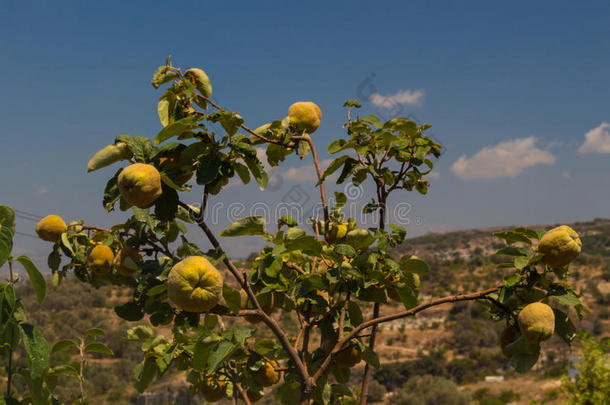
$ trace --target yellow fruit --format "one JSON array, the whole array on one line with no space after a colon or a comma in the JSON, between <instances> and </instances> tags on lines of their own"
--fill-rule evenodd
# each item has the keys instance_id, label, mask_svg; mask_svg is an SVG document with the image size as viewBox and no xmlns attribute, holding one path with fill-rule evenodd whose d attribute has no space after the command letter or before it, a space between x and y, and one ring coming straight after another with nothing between
<instances>
[{"instance_id":1,"label":"yellow fruit","mask_svg":"<svg viewBox=\"0 0 610 405\"><path fill-rule=\"evenodd\" d=\"M118 185L121 196L130 204L140 208L147 207L160 197L162 192L161 176L157 169L152 165L140 163L135 163L122 170L118 177Z\"/></svg>"},{"instance_id":2,"label":"yellow fruit","mask_svg":"<svg viewBox=\"0 0 610 405\"><path fill-rule=\"evenodd\" d=\"M116 256L114 261L118 271L121 275L129 276L133 274L139 270L138 263L142 263L142 257L138 250L132 247L127 246L121 249Z\"/></svg>"},{"instance_id":3,"label":"yellow fruit","mask_svg":"<svg viewBox=\"0 0 610 405\"><path fill-rule=\"evenodd\" d=\"M555 321L554 313L550 306L537 302L528 305L519 313L518 320L520 330L525 339L531 343L536 344L549 339L552 335L554 331Z\"/></svg>"},{"instance_id":4,"label":"yellow fruit","mask_svg":"<svg viewBox=\"0 0 610 405\"><path fill-rule=\"evenodd\" d=\"M221 274L206 258L198 256L189 256L173 266L169 273L167 281L168 287L167 294L169 299L180 309L191 312L206 312L213 308L219 301L222 293L223 279Z\"/></svg>"},{"instance_id":5,"label":"yellow fruit","mask_svg":"<svg viewBox=\"0 0 610 405\"><path fill-rule=\"evenodd\" d=\"M362 352L357 344L351 344L335 354L335 363L341 366L349 368L353 367L357 364L362 360Z\"/></svg>"},{"instance_id":6,"label":"yellow fruit","mask_svg":"<svg viewBox=\"0 0 610 405\"><path fill-rule=\"evenodd\" d=\"M288 114L290 127L298 133L305 132L311 134L316 131L320 124L321 116L322 116L320 108L314 102L296 102L289 107Z\"/></svg>"},{"instance_id":7,"label":"yellow fruit","mask_svg":"<svg viewBox=\"0 0 610 405\"><path fill-rule=\"evenodd\" d=\"M211 97L212 93L212 87L208 75L202 69L196 68L191 68L186 71L184 75L190 82L194 84L197 89L206 97Z\"/></svg>"},{"instance_id":8,"label":"yellow fruit","mask_svg":"<svg viewBox=\"0 0 610 405\"><path fill-rule=\"evenodd\" d=\"M218 401L224 397L225 395L226 382L221 380L215 380L209 377L205 379L200 390L202 395L207 402L214 402Z\"/></svg>"},{"instance_id":9,"label":"yellow fruit","mask_svg":"<svg viewBox=\"0 0 610 405\"><path fill-rule=\"evenodd\" d=\"M419 296L420 283L420 279L418 275L413 273L405 273L402 279L399 279L395 282L403 282L413 290L415 296ZM387 293L390 298L396 301L401 301L400 297L397 291L393 288L388 288Z\"/></svg>"},{"instance_id":10,"label":"yellow fruit","mask_svg":"<svg viewBox=\"0 0 610 405\"><path fill-rule=\"evenodd\" d=\"M39 221L36 226L35 230L39 237L43 240L50 242L57 242L60 238L62 233L66 232L67 228L65 223L62 218L56 215L48 215Z\"/></svg>"},{"instance_id":11,"label":"yellow fruit","mask_svg":"<svg viewBox=\"0 0 610 405\"><path fill-rule=\"evenodd\" d=\"M271 386L275 384L279 381L280 375L275 369L278 365L275 361L265 361L264 365L254 374L254 380L262 387L266 387Z\"/></svg>"},{"instance_id":12,"label":"yellow fruit","mask_svg":"<svg viewBox=\"0 0 610 405\"><path fill-rule=\"evenodd\" d=\"M348 231L348 224L347 222L343 222L339 224L331 224L330 227L329 241L330 243L334 243L345 237Z\"/></svg>"},{"instance_id":13,"label":"yellow fruit","mask_svg":"<svg viewBox=\"0 0 610 405\"><path fill-rule=\"evenodd\" d=\"M114 259L114 254L112 250L108 245L98 244L92 248L89 252L87 259L87 265L90 270L94 272L101 273L105 273L109 272L113 263Z\"/></svg>"},{"instance_id":14,"label":"yellow fruit","mask_svg":"<svg viewBox=\"0 0 610 405\"><path fill-rule=\"evenodd\" d=\"M512 325L505 328L501 334L500 339L500 344L502 352L505 357L509 358L513 357L508 353L506 352L505 348L511 343L515 341L519 334L517 328Z\"/></svg>"},{"instance_id":15,"label":"yellow fruit","mask_svg":"<svg viewBox=\"0 0 610 405\"><path fill-rule=\"evenodd\" d=\"M538 248L538 252L544 254L542 262L549 265L557 267L562 267L567 265L579 255L582 247L582 243L578 235L573 229L565 225L563 225L552 229L545 233L541 239Z\"/></svg>"}]
</instances>

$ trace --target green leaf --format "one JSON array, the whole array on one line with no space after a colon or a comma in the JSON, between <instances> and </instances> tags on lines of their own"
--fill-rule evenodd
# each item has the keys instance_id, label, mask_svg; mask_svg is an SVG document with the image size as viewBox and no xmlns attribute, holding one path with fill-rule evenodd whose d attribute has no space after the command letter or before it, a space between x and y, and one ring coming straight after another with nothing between
<instances>
[{"instance_id":1,"label":"green leaf","mask_svg":"<svg viewBox=\"0 0 610 405\"><path fill-rule=\"evenodd\" d=\"M427 274L430 270L428 264L424 261L414 256L403 256L399 262L399 266L402 271L408 272L416 274L421 275Z\"/></svg>"},{"instance_id":2,"label":"green leaf","mask_svg":"<svg viewBox=\"0 0 610 405\"><path fill-rule=\"evenodd\" d=\"M374 352L374 351L367 347L364 351L363 354L363 360L372 367L376 369L380 369L380 363L378 354Z\"/></svg>"},{"instance_id":3,"label":"green leaf","mask_svg":"<svg viewBox=\"0 0 610 405\"><path fill-rule=\"evenodd\" d=\"M124 134L119 136L115 139L115 143L123 142L127 144L133 155L136 161L142 163L148 163L157 153L157 148L153 144L149 138L141 136L129 136Z\"/></svg>"},{"instance_id":4,"label":"green leaf","mask_svg":"<svg viewBox=\"0 0 610 405\"><path fill-rule=\"evenodd\" d=\"M106 211L109 212L113 211L117 200L119 200L120 196L120 192L118 186L118 177L121 172L124 168L119 168L115 174L107 183L104 190L103 202L103 206Z\"/></svg>"},{"instance_id":5,"label":"green leaf","mask_svg":"<svg viewBox=\"0 0 610 405\"><path fill-rule=\"evenodd\" d=\"M416 306L418 300L417 296L410 286L405 286L400 288L396 287L394 288L398 294L403 304L407 310L412 308Z\"/></svg>"},{"instance_id":6,"label":"green leaf","mask_svg":"<svg viewBox=\"0 0 610 405\"><path fill-rule=\"evenodd\" d=\"M22 264L26 271L36 294L38 302L41 303L46 295L46 283L44 277L34 264L29 257L22 255L16 258L17 261Z\"/></svg>"},{"instance_id":7,"label":"green leaf","mask_svg":"<svg viewBox=\"0 0 610 405\"><path fill-rule=\"evenodd\" d=\"M505 240L507 244L511 245L513 243L518 242L522 242L531 245L531 241L530 238L519 232L512 230L507 231L503 231L495 232L494 236Z\"/></svg>"},{"instance_id":8,"label":"green leaf","mask_svg":"<svg viewBox=\"0 0 610 405\"><path fill-rule=\"evenodd\" d=\"M139 392L143 392L150 384L154 378L157 370L155 359L152 357L148 357L140 363L138 363L134 368L134 376L136 380L136 388Z\"/></svg>"},{"instance_id":9,"label":"green leaf","mask_svg":"<svg viewBox=\"0 0 610 405\"><path fill-rule=\"evenodd\" d=\"M348 304L348 313L351 325L356 326L360 325L363 321L363 316L360 307L356 302L350 301Z\"/></svg>"},{"instance_id":10,"label":"green leaf","mask_svg":"<svg viewBox=\"0 0 610 405\"><path fill-rule=\"evenodd\" d=\"M265 221L264 217L260 216L250 216L238 220L233 223L223 230L220 234L220 236L227 237L243 236L254 235L265 235Z\"/></svg>"},{"instance_id":11,"label":"green leaf","mask_svg":"<svg viewBox=\"0 0 610 405\"><path fill-rule=\"evenodd\" d=\"M267 187L268 181L268 176L263 167L260 161L256 158L244 158L245 162L256 181L259 186L259 190L263 190Z\"/></svg>"},{"instance_id":12,"label":"green leaf","mask_svg":"<svg viewBox=\"0 0 610 405\"><path fill-rule=\"evenodd\" d=\"M196 178L197 184L204 185L209 184L213 182L219 177L222 164L220 157L216 153L211 155L203 155L199 160L197 165Z\"/></svg>"},{"instance_id":13,"label":"green leaf","mask_svg":"<svg viewBox=\"0 0 610 405\"><path fill-rule=\"evenodd\" d=\"M538 360L540 353L540 346L538 345L532 344L526 341L522 335L518 339L506 346L505 351L510 357L511 355L510 363L518 373L523 373L529 371Z\"/></svg>"},{"instance_id":14,"label":"green leaf","mask_svg":"<svg viewBox=\"0 0 610 405\"><path fill-rule=\"evenodd\" d=\"M171 91L168 91L159 98L157 109L158 114L160 122L165 127L172 121L174 108L176 97Z\"/></svg>"},{"instance_id":15,"label":"green leaf","mask_svg":"<svg viewBox=\"0 0 610 405\"><path fill-rule=\"evenodd\" d=\"M9 257L13 247L13 238L15 231L15 215L13 210L9 206L1 205L0 208L0 267L6 262Z\"/></svg>"},{"instance_id":16,"label":"green leaf","mask_svg":"<svg viewBox=\"0 0 610 405\"><path fill-rule=\"evenodd\" d=\"M519 247L506 247L501 249L500 249L494 254L499 255L521 256L525 256L529 254L528 253L527 249Z\"/></svg>"},{"instance_id":17,"label":"green leaf","mask_svg":"<svg viewBox=\"0 0 610 405\"><path fill-rule=\"evenodd\" d=\"M375 237L366 230L365 229L357 228L347 233L343 241L344 243L349 245L356 249L363 249L367 248L375 241Z\"/></svg>"},{"instance_id":18,"label":"green leaf","mask_svg":"<svg viewBox=\"0 0 610 405\"><path fill-rule=\"evenodd\" d=\"M298 224L297 220L295 219L291 216L286 215L279 218L278 223L278 227L285 225L289 227L296 227Z\"/></svg>"},{"instance_id":19,"label":"green leaf","mask_svg":"<svg viewBox=\"0 0 610 405\"><path fill-rule=\"evenodd\" d=\"M275 350L276 346L276 341L275 341L271 339L266 339L262 338L264 339L259 339L255 341L255 343L254 348L256 352L262 355L265 355L269 353L274 350Z\"/></svg>"},{"instance_id":20,"label":"green leaf","mask_svg":"<svg viewBox=\"0 0 610 405\"><path fill-rule=\"evenodd\" d=\"M84 335L87 337L102 336L106 336L106 332L103 330L99 328L91 328L86 331L85 331Z\"/></svg>"},{"instance_id":21,"label":"green leaf","mask_svg":"<svg viewBox=\"0 0 610 405\"><path fill-rule=\"evenodd\" d=\"M68 375L79 376L79 371L74 367L70 365L66 364L62 364L57 366L50 369L49 370L48 375L57 376L64 375Z\"/></svg>"},{"instance_id":22,"label":"green leaf","mask_svg":"<svg viewBox=\"0 0 610 405\"><path fill-rule=\"evenodd\" d=\"M238 312L241 308L241 297L240 292L236 290L225 284L223 286L223 296L230 310L234 313Z\"/></svg>"},{"instance_id":23,"label":"green leaf","mask_svg":"<svg viewBox=\"0 0 610 405\"><path fill-rule=\"evenodd\" d=\"M100 353L110 355L114 355L114 352L104 344L100 342L94 342L87 344L84 349L85 353Z\"/></svg>"},{"instance_id":24,"label":"green leaf","mask_svg":"<svg viewBox=\"0 0 610 405\"><path fill-rule=\"evenodd\" d=\"M30 373L31 378L35 380L43 378L45 371L49 368L50 362L50 358L49 347L47 342L42 334L38 329L31 325L26 323L22 323L19 325L22 338L27 356Z\"/></svg>"},{"instance_id":25,"label":"green leaf","mask_svg":"<svg viewBox=\"0 0 610 405\"><path fill-rule=\"evenodd\" d=\"M71 348L77 349L78 348L78 344L72 339L62 339L64 340L60 340L54 344L51 350L51 354L56 354L64 350Z\"/></svg>"},{"instance_id":26,"label":"green leaf","mask_svg":"<svg viewBox=\"0 0 610 405\"><path fill-rule=\"evenodd\" d=\"M94 154L90 159L87 165L87 172L91 172L123 160L127 160L133 156L127 144L123 142L117 142L119 143L108 145L106 146Z\"/></svg>"},{"instance_id":27,"label":"green leaf","mask_svg":"<svg viewBox=\"0 0 610 405\"><path fill-rule=\"evenodd\" d=\"M126 335L127 335L126 339L129 341L141 341L152 338L154 337L154 333L152 329L147 326L139 325L128 330Z\"/></svg>"},{"instance_id":28,"label":"green leaf","mask_svg":"<svg viewBox=\"0 0 610 405\"><path fill-rule=\"evenodd\" d=\"M382 128L383 126L382 122L379 119L379 118L373 115L368 115L366 116L361 118L360 120L370 124L377 128Z\"/></svg>"},{"instance_id":29,"label":"green leaf","mask_svg":"<svg viewBox=\"0 0 610 405\"><path fill-rule=\"evenodd\" d=\"M222 110L220 116L219 120L221 124L229 136L233 136L244 122L243 118L238 114L226 110Z\"/></svg>"},{"instance_id":30,"label":"green leaf","mask_svg":"<svg viewBox=\"0 0 610 405\"><path fill-rule=\"evenodd\" d=\"M247 339L253 335L254 329L243 325L236 325L234 331L234 338L237 343L242 346L245 344L246 339Z\"/></svg>"},{"instance_id":31,"label":"green leaf","mask_svg":"<svg viewBox=\"0 0 610 405\"><path fill-rule=\"evenodd\" d=\"M347 197L345 193L335 191L335 197L336 201L335 206L339 208L344 206L345 205L347 201Z\"/></svg>"},{"instance_id":32,"label":"green leaf","mask_svg":"<svg viewBox=\"0 0 610 405\"><path fill-rule=\"evenodd\" d=\"M576 329L566 313L553 307L553 311L555 316L555 333L559 336L569 345L571 344L574 339L576 335Z\"/></svg>"},{"instance_id":33,"label":"green leaf","mask_svg":"<svg viewBox=\"0 0 610 405\"><path fill-rule=\"evenodd\" d=\"M131 321L137 321L143 318L144 314L140 306L134 302L128 302L128 303L115 307L114 310L118 316L126 320Z\"/></svg>"},{"instance_id":34,"label":"green leaf","mask_svg":"<svg viewBox=\"0 0 610 405\"><path fill-rule=\"evenodd\" d=\"M524 268L529 265L530 257L528 256L517 256L514 260L514 264L516 269L520 270Z\"/></svg>"},{"instance_id":35,"label":"green leaf","mask_svg":"<svg viewBox=\"0 0 610 405\"><path fill-rule=\"evenodd\" d=\"M291 405L295 404L300 403L301 396L301 392L302 392L300 383L297 381L286 381L277 389L276 398L282 405Z\"/></svg>"},{"instance_id":36,"label":"green leaf","mask_svg":"<svg viewBox=\"0 0 610 405\"><path fill-rule=\"evenodd\" d=\"M567 290L562 286L553 285L549 292L549 296L554 298L561 304L569 306L575 306L581 304L580 299L571 291Z\"/></svg>"},{"instance_id":37,"label":"green leaf","mask_svg":"<svg viewBox=\"0 0 610 405\"><path fill-rule=\"evenodd\" d=\"M349 258L352 258L356 256L356 251L352 246L345 244L339 244L335 246L334 250L337 254L345 256Z\"/></svg>"},{"instance_id":38,"label":"green leaf","mask_svg":"<svg viewBox=\"0 0 610 405\"><path fill-rule=\"evenodd\" d=\"M511 287L515 285L520 281L521 281L522 277L519 273L514 273L504 278L503 282L506 287Z\"/></svg>"},{"instance_id":39,"label":"green leaf","mask_svg":"<svg viewBox=\"0 0 610 405\"><path fill-rule=\"evenodd\" d=\"M153 78L151 82L152 86L156 89L160 87L163 84L179 78L179 75L174 71L170 70L169 66L165 65L161 65L154 73Z\"/></svg>"},{"instance_id":40,"label":"green leaf","mask_svg":"<svg viewBox=\"0 0 610 405\"><path fill-rule=\"evenodd\" d=\"M178 202L179 198L177 192L173 189L165 185L162 185L162 194L155 202L155 208L154 213L157 218L162 221L172 221L176 216L178 209Z\"/></svg>"},{"instance_id":41,"label":"green leaf","mask_svg":"<svg viewBox=\"0 0 610 405\"><path fill-rule=\"evenodd\" d=\"M220 341L216 346L211 352L208 361L207 373L211 373L215 372L218 367L227 359L228 359L233 352L237 347L234 343L227 341Z\"/></svg>"},{"instance_id":42,"label":"green leaf","mask_svg":"<svg viewBox=\"0 0 610 405\"><path fill-rule=\"evenodd\" d=\"M189 132L194 129L198 127L198 119L200 119L196 116L190 116L183 118L168 125L161 130L153 140L154 143L159 144L175 136L178 136L186 132Z\"/></svg>"},{"instance_id":43,"label":"green leaf","mask_svg":"<svg viewBox=\"0 0 610 405\"><path fill-rule=\"evenodd\" d=\"M247 166L244 165L238 162L232 162L233 166L236 172L244 184L248 184L250 181L250 175Z\"/></svg>"}]
</instances>

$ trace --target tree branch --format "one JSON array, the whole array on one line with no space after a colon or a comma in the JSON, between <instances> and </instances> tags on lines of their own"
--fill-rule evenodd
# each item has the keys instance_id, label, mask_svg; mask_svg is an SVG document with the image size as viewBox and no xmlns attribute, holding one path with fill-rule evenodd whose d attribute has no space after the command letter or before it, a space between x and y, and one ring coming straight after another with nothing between
<instances>
[{"instance_id":1,"label":"tree branch","mask_svg":"<svg viewBox=\"0 0 610 405\"><path fill-rule=\"evenodd\" d=\"M292 140L308 142L314 162L319 183L320 188L321 200L323 205L325 224L324 232L325 234L325 240L328 241L330 233L329 226L329 213L327 200L324 180L323 179L323 172L320 165L319 159L315 145L311 137L307 136L295 136L291 138Z\"/></svg>"},{"instance_id":2,"label":"tree branch","mask_svg":"<svg viewBox=\"0 0 610 405\"><path fill-rule=\"evenodd\" d=\"M404 311L380 317L364 322L355 328L341 340L339 340L313 377L314 383L322 376L329 366L333 355L342 349L344 345L357 335L363 330L379 324L384 323L414 315L425 310L443 304L464 301L470 301L484 298L488 295L498 291L500 287L496 287L478 292L467 294L462 294L440 298Z\"/></svg>"}]
</instances>

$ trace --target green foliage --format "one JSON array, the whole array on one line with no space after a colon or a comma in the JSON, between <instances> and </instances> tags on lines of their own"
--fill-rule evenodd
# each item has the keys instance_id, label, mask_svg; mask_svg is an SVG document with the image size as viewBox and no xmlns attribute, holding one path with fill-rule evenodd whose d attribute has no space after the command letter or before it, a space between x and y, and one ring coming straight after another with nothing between
<instances>
[{"instance_id":1,"label":"green foliage","mask_svg":"<svg viewBox=\"0 0 610 405\"><path fill-rule=\"evenodd\" d=\"M596 343L593 339L584 334L579 338L582 346L580 353L580 363L575 364L579 374L573 382L567 376L563 378L562 387L563 392L568 395L568 403L576 405L600 404L605 403L610 396L610 357L608 353L610 349L610 343L608 338L604 338L600 343Z\"/></svg>"},{"instance_id":2,"label":"green foliage","mask_svg":"<svg viewBox=\"0 0 610 405\"><path fill-rule=\"evenodd\" d=\"M466 405L471 403L470 393L458 391L457 386L451 381L441 377L437 377L429 375L412 377L392 398L392 403L399 405L434 405L438 404L455 405Z\"/></svg>"}]
</instances>

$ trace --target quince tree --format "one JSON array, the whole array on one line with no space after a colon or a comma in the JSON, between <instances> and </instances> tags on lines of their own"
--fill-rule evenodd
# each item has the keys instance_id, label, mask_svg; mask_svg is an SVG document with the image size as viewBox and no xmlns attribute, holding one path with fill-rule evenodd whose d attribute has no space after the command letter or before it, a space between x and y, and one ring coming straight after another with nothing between
<instances>
[{"instance_id":1,"label":"quince tree","mask_svg":"<svg viewBox=\"0 0 610 405\"><path fill-rule=\"evenodd\" d=\"M481 291L419 301L420 277L431 270L424 260L410 254L398 259L390 251L405 241L406 230L398 224L388 223L388 197L396 192L428 193L430 175L443 147L426 134L430 126L399 117L383 121L373 115L356 115L360 104L352 99L346 102L345 138L332 140L326 151L336 156L325 169L321 166L313 135L323 115L314 102L297 102L288 108L288 115L251 130L240 114L222 107L213 100L210 79L204 70L175 68L169 59L153 74L153 87L166 86L159 98L157 109L162 129L152 138L122 135L93 156L87 166L89 172L120 162L122 166L111 176L104 189L103 206L108 212L118 208L132 214L126 221L106 229L78 221L65 227L57 220L40 236L55 243L48 258L56 283L71 274L88 284L127 286L133 291L130 301L115 308L117 316L136 322L146 317L153 326L171 326L169 338L144 325L131 328L127 339L141 343L144 357L135 370L137 390L142 391L171 368L186 371L191 390L210 402L230 397L251 404L268 394L285 404L367 403L371 370L380 366L376 345L378 326L447 303L476 300L487 306L491 317L507 325L500 347L517 371L527 371L537 362L541 343L555 333L570 344L576 332L566 309L573 308L579 316L584 309L578 294L566 281L567 266L581 251L577 234L566 227L545 234L542 230L519 228L496 233L507 245L497 253L512 259L498 267L512 269L510 275ZM324 216L301 225L289 215L279 218L274 232L266 227L267 218L252 215L238 220L219 233L224 237L260 236L267 244L249 267L238 267L228 256L205 218L207 204L236 177L245 184L254 180L262 191L269 179L255 147L264 147L269 165L278 167L289 155L312 159ZM348 196L337 191L331 204L326 189L328 178L338 171L337 183L372 184L374 191L363 212L376 218L376 227L364 228L342 214ZM190 241L186 224L195 224L210 242L208 250ZM365 362L359 398L349 384L352 367ZM293 335L288 332L278 316L290 316L300 327ZM399 301L404 308L390 312L381 306L391 300ZM200 206L192 206L184 199L200 189ZM211 123L223 127L220 135L211 130ZM197 185L186 184L192 175ZM264 328L273 340L259 333Z\"/></svg>"}]
</instances>

